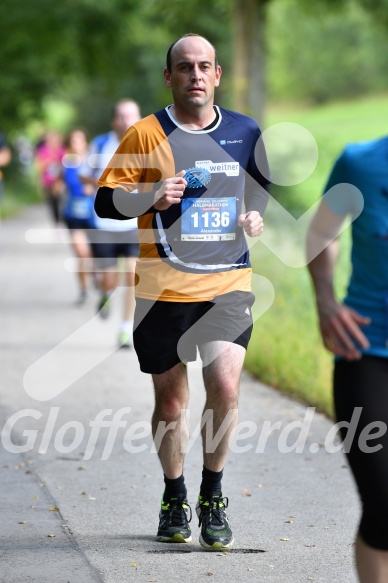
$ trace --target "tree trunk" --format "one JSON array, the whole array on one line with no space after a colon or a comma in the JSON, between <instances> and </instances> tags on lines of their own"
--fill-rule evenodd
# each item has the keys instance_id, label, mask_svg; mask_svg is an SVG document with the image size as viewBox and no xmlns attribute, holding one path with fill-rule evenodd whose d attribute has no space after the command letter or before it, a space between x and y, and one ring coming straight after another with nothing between
<instances>
[{"instance_id":1,"label":"tree trunk","mask_svg":"<svg viewBox=\"0 0 388 583\"><path fill-rule=\"evenodd\" d=\"M237 111L249 115L257 120L259 124L262 123L265 100L265 20L267 0L233 0L233 61L232 74L233 96L233 108Z\"/></svg>"}]
</instances>

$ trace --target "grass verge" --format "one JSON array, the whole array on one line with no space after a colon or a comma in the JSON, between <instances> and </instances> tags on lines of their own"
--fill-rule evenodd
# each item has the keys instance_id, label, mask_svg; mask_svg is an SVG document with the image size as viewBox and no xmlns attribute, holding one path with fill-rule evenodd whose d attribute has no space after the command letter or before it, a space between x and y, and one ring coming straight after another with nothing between
<instances>
[{"instance_id":1,"label":"grass verge","mask_svg":"<svg viewBox=\"0 0 388 583\"><path fill-rule=\"evenodd\" d=\"M17 174L19 175L14 175L5 181L5 188L4 197L1 210L2 219L11 217L22 211L25 207L42 201L42 198L39 194L34 176L30 177L30 176Z\"/></svg>"},{"instance_id":2,"label":"grass verge","mask_svg":"<svg viewBox=\"0 0 388 583\"><path fill-rule=\"evenodd\" d=\"M269 310L256 322L246 358L246 369L261 380L332 416L333 410L331 391L332 357L322 346L317 324L316 312L309 275L305 267L297 268L289 267L262 244L258 243L254 247L251 254L253 270L270 281L275 291L275 299ZM288 121L301 124L312 133L317 142L319 150L319 161L313 175L303 183L280 194L282 204L292 211L296 208L298 214L309 208L321 195L333 162L346 143L377 138L381 136L381 120L388 117L388 97L377 97L351 102L332 104L317 108L293 110L269 111L267 127L273 123ZM338 297L343 297L350 270L350 228L341 237L341 253L336 274L336 288ZM291 250L300 244L270 217L266 217L266 230L271 231L271 236L281 238Z\"/></svg>"}]
</instances>

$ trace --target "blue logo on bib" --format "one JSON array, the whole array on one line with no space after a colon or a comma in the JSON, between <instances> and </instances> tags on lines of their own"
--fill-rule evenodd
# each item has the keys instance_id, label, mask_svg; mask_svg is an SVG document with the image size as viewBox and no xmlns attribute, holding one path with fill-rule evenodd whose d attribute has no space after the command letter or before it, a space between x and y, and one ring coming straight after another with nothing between
<instances>
[{"instance_id":1,"label":"blue logo on bib","mask_svg":"<svg viewBox=\"0 0 388 583\"><path fill-rule=\"evenodd\" d=\"M211 174L207 169L194 167L187 170L183 178L187 181L187 188L200 188L208 184L211 178Z\"/></svg>"}]
</instances>

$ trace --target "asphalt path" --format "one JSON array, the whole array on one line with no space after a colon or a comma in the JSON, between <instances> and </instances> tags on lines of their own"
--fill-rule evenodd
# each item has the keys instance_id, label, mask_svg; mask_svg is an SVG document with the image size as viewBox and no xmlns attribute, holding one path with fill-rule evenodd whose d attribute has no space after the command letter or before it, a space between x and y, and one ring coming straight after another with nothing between
<instances>
[{"instance_id":1,"label":"asphalt path","mask_svg":"<svg viewBox=\"0 0 388 583\"><path fill-rule=\"evenodd\" d=\"M140 372L134 351L117 350L117 333L121 307L121 289L114 298L112 316L103 322L96 314L97 292L91 288L86 305L81 308L74 305L78 292L75 275L71 273L72 255L66 231L50 229L45 207L36 206L0 224L0 417L2 432L0 455L0 583L75 583L180 582L299 583L311 580L320 583L356 583L353 561L353 543L360 511L356 492L345 460L335 440L329 440L332 423L322 415L243 374L238 431L225 469L223 488L230 501L228 512L235 536L235 549L226 553L208 553L199 546L197 518L192 516L193 543L173 546L155 541L163 482L159 462L152 448L149 423L152 411L153 394L149 376ZM190 503L194 511L202 469L201 444L197 431L204 399L199 362L189 367L191 394L189 408L191 439L185 469ZM331 443L336 452L330 452L324 443Z\"/></svg>"}]
</instances>

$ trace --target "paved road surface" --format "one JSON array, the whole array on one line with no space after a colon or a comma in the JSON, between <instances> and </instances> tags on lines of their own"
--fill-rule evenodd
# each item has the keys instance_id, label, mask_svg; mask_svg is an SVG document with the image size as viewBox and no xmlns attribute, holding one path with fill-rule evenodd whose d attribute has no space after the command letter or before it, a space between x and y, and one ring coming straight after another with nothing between
<instances>
[{"instance_id":1,"label":"paved road surface","mask_svg":"<svg viewBox=\"0 0 388 583\"><path fill-rule=\"evenodd\" d=\"M140 372L134 352L115 349L121 301L117 296L111 319L102 322L95 314L97 295L92 289L87 306L76 308L77 288L74 275L69 272L71 253L65 234L47 231L46 209L38 206L1 225L0 234L0 334L1 356L0 419L3 430L0 457L1 478L0 583L74 583L181 582L300 583L311 580L320 583L356 583L352 562L353 540L359 514L357 495L341 453L327 453L323 445L332 423L315 413L302 452L281 453L278 448L294 443L301 430L285 434L287 424L304 420L306 408L244 375L241 390L240 439L236 441L225 471L224 492L230 499L229 514L235 535L235 549L228 554L203 552L199 546L197 520L192 520L193 542L188 545L165 545L154 541L163 482L157 456L152 452L148 426L152 408L152 390L149 377ZM201 475L201 445L195 434L204 397L199 368L190 366L191 383L190 424L194 439L185 465L190 502L194 509ZM278 422L278 428L267 434L264 425Z\"/></svg>"}]
</instances>

